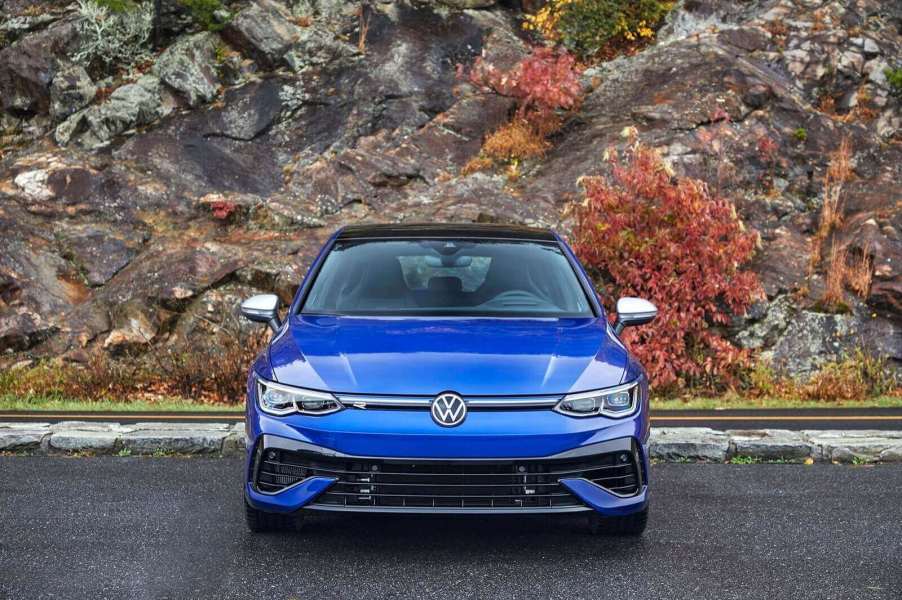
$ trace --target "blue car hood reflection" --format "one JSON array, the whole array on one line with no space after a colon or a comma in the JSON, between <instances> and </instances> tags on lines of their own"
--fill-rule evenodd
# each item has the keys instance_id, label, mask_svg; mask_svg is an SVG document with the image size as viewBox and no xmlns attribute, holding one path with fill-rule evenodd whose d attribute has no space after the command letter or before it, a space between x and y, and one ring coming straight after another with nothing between
<instances>
[{"instance_id":1,"label":"blue car hood reflection","mask_svg":"<svg viewBox=\"0 0 902 600\"><path fill-rule=\"evenodd\" d=\"M596 389L621 383L627 362L627 352L609 332L602 319L373 318L318 316L292 316L288 326L270 347L270 359L275 379L286 384L341 393L417 395L433 395L449 390L465 395L547 395Z\"/></svg>"}]
</instances>

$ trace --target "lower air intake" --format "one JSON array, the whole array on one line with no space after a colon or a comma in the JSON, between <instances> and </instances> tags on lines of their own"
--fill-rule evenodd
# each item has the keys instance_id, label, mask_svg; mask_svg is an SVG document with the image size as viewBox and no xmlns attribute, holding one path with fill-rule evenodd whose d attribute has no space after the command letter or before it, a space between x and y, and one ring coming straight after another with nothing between
<instances>
[{"instance_id":1,"label":"lower air intake","mask_svg":"<svg viewBox=\"0 0 902 600\"><path fill-rule=\"evenodd\" d=\"M497 509L579 507L583 504L558 481L567 478L584 478L618 495L629 496L638 492L641 484L640 469L637 452L625 450L572 459L473 461L422 461L391 459L356 459L329 457L310 452L266 449L258 457L258 467L255 480L259 492L275 493L312 476L334 477L338 480L310 506L318 507L461 508Z\"/></svg>"}]
</instances>

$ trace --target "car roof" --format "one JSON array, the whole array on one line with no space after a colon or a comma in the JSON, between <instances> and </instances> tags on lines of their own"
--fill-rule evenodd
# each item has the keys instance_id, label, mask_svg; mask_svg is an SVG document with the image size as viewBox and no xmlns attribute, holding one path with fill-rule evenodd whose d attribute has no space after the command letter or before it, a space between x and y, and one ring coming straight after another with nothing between
<instances>
[{"instance_id":1,"label":"car roof","mask_svg":"<svg viewBox=\"0 0 902 600\"><path fill-rule=\"evenodd\" d=\"M346 226L339 233L337 239L341 240L360 239L423 238L460 238L505 239L555 241L556 237L550 229L513 225L461 223L457 224L375 224Z\"/></svg>"}]
</instances>

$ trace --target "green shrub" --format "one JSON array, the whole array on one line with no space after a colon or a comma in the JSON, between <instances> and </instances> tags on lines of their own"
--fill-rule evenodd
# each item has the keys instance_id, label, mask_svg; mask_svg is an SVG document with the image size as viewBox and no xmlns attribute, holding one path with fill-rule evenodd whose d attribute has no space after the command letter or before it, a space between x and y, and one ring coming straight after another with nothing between
<instances>
[{"instance_id":1,"label":"green shrub","mask_svg":"<svg viewBox=\"0 0 902 600\"><path fill-rule=\"evenodd\" d=\"M220 0L179 0L181 5L187 9L195 22L203 28L209 31L216 31L222 28L223 24L218 21L215 16L216 12L225 8Z\"/></svg>"},{"instance_id":2,"label":"green shrub","mask_svg":"<svg viewBox=\"0 0 902 600\"><path fill-rule=\"evenodd\" d=\"M889 68L884 71L887 81L894 94L898 95L902 95L902 67L897 67L893 68Z\"/></svg>"},{"instance_id":3,"label":"green shrub","mask_svg":"<svg viewBox=\"0 0 902 600\"><path fill-rule=\"evenodd\" d=\"M558 41L570 50L584 57L594 56L611 42L631 42L654 37L655 30L675 3L664 0L551 0L535 14L527 17L523 27L539 32L552 41Z\"/></svg>"},{"instance_id":4,"label":"green shrub","mask_svg":"<svg viewBox=\"0 0 902 600\"><path fill-rule=\"evenodd\" d=\"M130 0L93 0L95 4L108 10L113 13L122 13L135 8L135 4Z\"/></svg>"},{"instance_id":5,"label":"green shrub","mask_svg":"<svg viewBox=\"0 0 902 600\"><path fill-rule=\"evenodd\" d=\"M805 142L807 139L807 130L803 127L799 127L794 131L793 136L797 141L801 142Z\"/></svg>"}]
</instances>

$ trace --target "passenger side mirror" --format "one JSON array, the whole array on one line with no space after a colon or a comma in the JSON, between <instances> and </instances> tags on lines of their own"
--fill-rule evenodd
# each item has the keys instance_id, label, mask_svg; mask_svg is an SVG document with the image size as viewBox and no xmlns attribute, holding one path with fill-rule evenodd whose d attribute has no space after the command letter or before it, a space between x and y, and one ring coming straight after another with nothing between
<instances>
[{"instance_id":1,"label":"passenger side mirror","mask_svg":"<svg viewBox=\"0 0 902 600\"><path fill-rule=\"evenodd\" d=\"M643 299L632 297L623 297L618 300L616 308L617 312L617 319L614 325L614 332L619 335L625 327L642 325L649 323L655 319L657 315L657 309L655 305L648 301Z\"/></svg>"},{"instance_id":2,"label":"passenger side mirror","mask_svg":"<svg viewBox=\"0 0 902 600\"><path fill-rule=\"evenodd\" d=\"M280 303L278 296L272 294L254 295L241 303L241 315L251 321L265 323L275 332L282 326L278 314Z\"/></svg>"}]
</instances>

